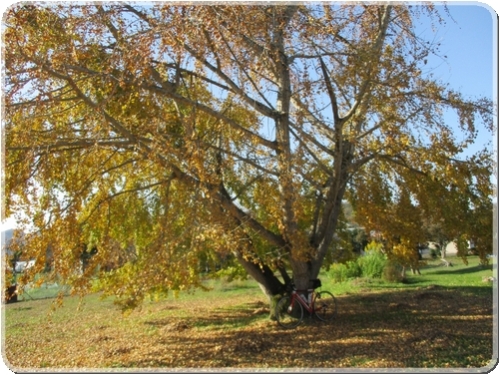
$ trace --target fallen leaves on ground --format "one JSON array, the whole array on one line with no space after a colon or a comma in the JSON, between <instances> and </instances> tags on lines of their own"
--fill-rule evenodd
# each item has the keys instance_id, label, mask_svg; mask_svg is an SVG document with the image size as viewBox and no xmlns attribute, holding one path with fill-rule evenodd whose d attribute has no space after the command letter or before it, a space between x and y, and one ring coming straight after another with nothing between
<instances>
[{"instance_id":1,"label":"fallen leaves on ground","mask_svg":"<svg viewBox=\"0 0 500 375\"><path fill-rule=\"evenodd\" d=\"M148 305L124 317L111 302L96 302L77 310L69 305L57 310L52 318L39 312L48 302L32 301L5 306L7 315L4 348L4 358L11 369L61 368L69 369L138 368L329 368L362 368L481 367L490 366L493 356L493 316L491 296L468 294L442 288L434 288L409 291L368 293L338 297L339 313L334 321L326 323L308 318L296 329L285 330L269 319L269 311L263 298L242 296L218 300L202 299L186 301L170 300ZM37 318L21 320L15 318L16 313L28 316L31 311ZM57 314L68 314L57 319Z\"/></svg>"}]
</instances>

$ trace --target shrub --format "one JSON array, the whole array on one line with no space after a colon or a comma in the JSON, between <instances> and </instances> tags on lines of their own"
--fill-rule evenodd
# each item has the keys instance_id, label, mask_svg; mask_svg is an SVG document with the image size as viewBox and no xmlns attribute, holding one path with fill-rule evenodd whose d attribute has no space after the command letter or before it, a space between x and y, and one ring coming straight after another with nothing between
<instances>
[{"instance_id":1,"label":"shrub","mask_svg":"<svg viewBox=\"0 0 500 375\"><path fill-rule=\"evenodd\" d=\"M328 273L330 278L335 282L340 282L345 281L345 273L346 265L341 263L334 263L336 264L332 264Z\"/></svg>"},{"instance_id":2,"label":"shrub","mask_svg":"<svg viewBox=\"0 0 500 375\"><path fill-rule=\"evenodd\" d=\"M387 260L384 254L378 251L369 251L364 256L359 258L358 261L363 277L377 278L381 278L385 267L387 263Z\"/></svg>"},{"instance_id":3,"label":"shrub","mask_svg":"<svg viewBox=\"0 0 500 375\"><path fill-rule=\"evenodd\" d=\"M347 279L359 277L362 275L362 271L356 259L355 261L348 261L346 264L346 269L347 267L346 273L346 277Z\"/></svg>"},{"instance_id":4,"label":"shrub","mask_svg":"<svg viewBox=\"0 0 500 375\"><path fill-rule=\"evenodd\" d=\"M344 264L342 263L336 263L331 266L329 273L331 279L336 282L343 282L349 279L355 278L361 276L361 269L357 261L349 261Z\"/></svg>"},{"instance_id":5,"label":"shrub","mask_svg":"<svg viewBox=\"0 0 500 375\"><path fill-rule=\"evenodd\" d=\"M379 243L373 241L365 247L365 255L360 257L353 261L348 261L345 263L336 263L332 265L328 273L329 277L335 282L344 282L350 279L362 277L365 279L382 279L388 282L400 282L404 281L401 273L400 266L396 263L388 260L386 256L383 252L383 246Z\"/></svg>"},{"instance_id":6,"label":"shrub","mask_svg":"<svg viewBox=\"0 0 500 375\"><path fill-rule=\"evenodd\" d=\"M370 241L366 246L364 250L365 250L365 252L370 254L373 253L382 253L383 249L383 245L381 243L374 241Z\"/></svg>"}]
</instances>

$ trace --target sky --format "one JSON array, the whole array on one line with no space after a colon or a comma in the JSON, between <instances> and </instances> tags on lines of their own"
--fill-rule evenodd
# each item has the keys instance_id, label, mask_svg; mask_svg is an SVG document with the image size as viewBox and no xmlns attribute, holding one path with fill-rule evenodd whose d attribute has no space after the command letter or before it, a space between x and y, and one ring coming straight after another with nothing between
<instances>
[{"instance_id":1,"label":"sky","mask_svg":"<svg viewBox=\"0 0 500 375\"><path fill-rule=\"evenodd\" d=\"M446 27L440 26L436 33L437 40L442 41L442 53L448 57L446 62L436 59L430 61L428 65L439 65L434 74L438 76L444 81L450 82L453 87L471 95L486 96L493 96L493 72L494 60L498 55L493 53L493 34L494 20L489 8L481 5L468 5L456 3L448 7L452 19L447 19ZM427 27L427 33L432 34L431 30Z\"/></svg>"},{"instance_id":2,"label":"sky","mask_svg":"<svg viewBox=\"0 0 500 375\"><path fill-rule=\"evenodd\" d=\"M498 102L498 48L497 15L493 9L484 3L474 2L456 2L448 4L449 16L445 16L446 25L438 25L437 30L433 32L429 25L421 25L423 35L441 43L441 54L447 56L446 60L439 58L430 58L428 66L433 67L432 74L441 81L448 82L452 88L462 92L465 96L475 98L485 96ZM480 150L490 142L489 147L494 147L497 138L485 131L479 131L476 144L468 150L467 154ZM445 15L443 6L439 6L441 13ZM450 122L456 121L454 117L449 117Z\"/></svg>"},{"instance_id":3,"label":"sky","mask_svg":"<svg viewBox=\"0 0 500 375\"><path fill-rule=\"evenodd\" d=\"M460 91L469 96L475 97L480 96L487 96L497 101L498 89L497 85L498 77L498 45L497 16L500 6L487 2L454 1L456 2L448 2L448 6L452 19L447 18L446 24L438 27L436 31L431 30L430 25L423 23L419 26L419 30L426 36L436 41L440 41L442 54L447 56L446 62L441 59L429 59L428 66L433 66L432 73L436 78L450 83L451 87ZM15 226L15 222L11 220L3 220L0 226L1 231ZM489 134L479 133L479 141L483 144L492 140ZM9 4L4 2L1 6L2 15L14 1Z\"/></svg>"}]
</instances>

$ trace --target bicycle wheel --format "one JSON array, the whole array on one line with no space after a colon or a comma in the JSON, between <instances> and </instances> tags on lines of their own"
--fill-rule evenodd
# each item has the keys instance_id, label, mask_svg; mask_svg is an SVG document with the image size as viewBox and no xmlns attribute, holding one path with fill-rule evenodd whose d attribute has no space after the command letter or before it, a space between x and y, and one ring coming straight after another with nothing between
<instances>
[{"instance_id":1,"label":"bicycle wheel","mask_svg":"<svg viewBox=\"0 0 500 375\"><path fill-rule=\"evenodd\" d=\"M286 296L281 298L276 305L275 315L279 325L285 328L293 328L299 325L303 318L303 307L298 301L294 301L292 306L292 301L290 296Z\"/></svg>"},{"instance_id":2,"label":"bicycle wheel","mask_svg":"<svg viewBox=\"0 0 500 375\"><path fill-rule=\"evenodd\" d=\"M313 302L313 306L316 317L323 321L327 321L332 319L337 313L337 303L335 298L330 292L326 291L322 291L315 294Z\"/></svg>"}]
</instances>

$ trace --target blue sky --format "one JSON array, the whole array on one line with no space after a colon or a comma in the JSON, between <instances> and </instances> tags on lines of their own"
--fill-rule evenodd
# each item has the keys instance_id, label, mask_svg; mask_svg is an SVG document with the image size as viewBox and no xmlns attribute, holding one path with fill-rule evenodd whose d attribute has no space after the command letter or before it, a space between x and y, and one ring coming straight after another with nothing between
<instances>
[{"instance_id":1,"label":"blue sky","mask_svg":"<svg viewBox=\"0 0 500 375\"><path fill-rule=\"evenodd\" d=\"M433 67L432 72L436 78L449 83L452 88L459 90L469 97L486 96L497 100L498 89L497 85L498 77L497 58L498 60L497 19L495 9L498 5L476 2L463 2L458 1L447 3L452 19L446 17L446 24L438 26L437 30L433 32L428 24L424 24L423 20L419 30L430 38L441 42L441 48L442 54L447 56L446 62L440 59L429 59L428 66ZM478 141L481 145L493 140L490 134L480 132ZM0 229L3 230L14 226L14 222L10 220L0 224ZM2 15L14 1L9 4L3 2Z\"/></svg>"},{"instance_id":2,"label":"blue sky","mask_svg":"<svg viewBox=\"0 0 500 375\"><path fill-rule=\"evenodd\" d=\"M485 96L497 101L498 91L497 83L498 79L498 59L497 20L495 11L486 4L477 2L455 2L448 4L449 16L445 14L443 5L438 7L447 22L442 25L437 25L436 30L432 31L430 25L422 19L420 29L425 37L441 43L441 54L447 58L430 58L428 65L434 77L444 82L449 83L452 88L462 92L465 96L475 98ZM490 133L479 130L476 144L469 148L470 152L475 152L487 145L491 148L496 142ZM456 121L454 117L448 116L449 122Z\"/></svg>"},{"instance_id":3,"label":"blue sky","mask_svg":"<svg viewBox=\"0 0 500 375\"><path fill-rule=\"evenodd\" d=\"M444 81L449 82L453 87L467 94L475 96L487 96L492 97L493 93L494 74L493 67L497 55L494 51L493 29L497 26L489 7L483 6L479 3L473 3L476 5L466 5L469 3L456 3L448 6L452 19L447 17L445 26L439 25L434 36L429 26L423 26L422 30L442 43L441 52L448 57L446 61L435 59L429 62L429 66L439 66L432 72ZM439 7L442 12L444 7Z\"/></svg>"}]
</instances>

